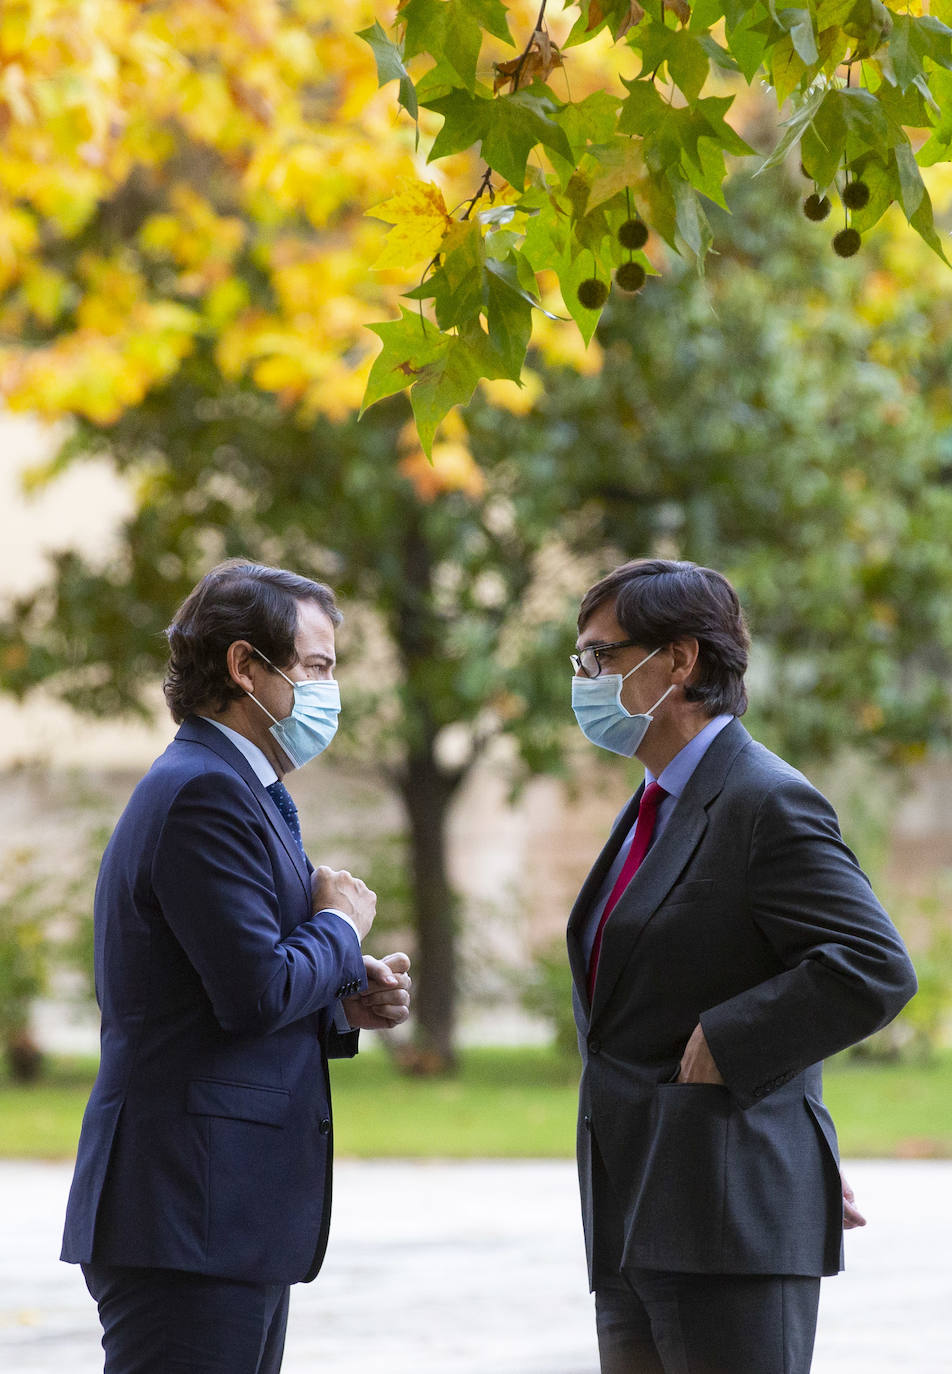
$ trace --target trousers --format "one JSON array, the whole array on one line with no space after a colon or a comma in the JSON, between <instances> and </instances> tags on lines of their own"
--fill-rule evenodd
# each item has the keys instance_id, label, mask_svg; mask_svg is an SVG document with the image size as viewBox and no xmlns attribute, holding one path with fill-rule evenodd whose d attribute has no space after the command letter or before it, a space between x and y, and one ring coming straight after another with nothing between
<instances>
[{"instance_id":1,"label":"trousers","mask_svg":"<svg viewBox=\"0 0 952 1374\"><path fill-rule=\"evenodd\" d=\"M593 1138L593 1180L596 1248L594 1271L596 1318L601 1374L810 1374L815 1338L820 1290L819 1277L782 1274L715 1274L620 1268L624 1244L623 1213Z\"/></svg>"},{"instance_id":2,"label":"trousers","mask_svg":"<svg viewBox=\"0 0 952 1374\"><path fill-rule=\"evenodd\" d=\"M284 1350L290 1292L288 1285L248 1283L159 1268L131 1268L92 1263L81 1266L88 1290L97 1302L103 1331L104 1374L279 1374Z\"/></svg>"},{"instance_id":3,"label":"trousers","mask_svg":"<svg viewBox=\"0 0 952 1374\"><path fill-rule=\"evenodd\" d=\"M622 1274L601 1281L596 1288L596 1318L601 1374L809 1374L812 1360L820 1286L819 1278L790 1275L715 1275L627 1269Z\"/></svg>"}]
</instances>

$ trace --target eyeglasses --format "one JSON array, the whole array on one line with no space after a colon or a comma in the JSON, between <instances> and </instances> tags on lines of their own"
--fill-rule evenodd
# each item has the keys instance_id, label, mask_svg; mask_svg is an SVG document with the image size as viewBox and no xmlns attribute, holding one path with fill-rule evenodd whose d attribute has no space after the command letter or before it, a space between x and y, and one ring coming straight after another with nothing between
<instances>
[{"instance_id":1,"label":"eyeglasses","mask_svg":"<svg viewBox=\"0 0 952 1374\"><path fill-rule=\"evenodd\" d=\"M576 676L582 673L589 678L596 678L600 675L602 667L599 656L610 650L628 647L633 647L639 642L634 640L628 640L588 647L582 650L577 654L571 654L570 658Z\"/></svg>"}]
</instances>

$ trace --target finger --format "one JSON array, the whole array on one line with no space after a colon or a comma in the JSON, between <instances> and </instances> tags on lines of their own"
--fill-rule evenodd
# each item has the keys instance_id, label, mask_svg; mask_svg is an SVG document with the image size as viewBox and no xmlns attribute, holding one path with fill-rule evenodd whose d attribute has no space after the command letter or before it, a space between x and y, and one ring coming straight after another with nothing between
<instances>
[{"instance_id":1,"label":"finger","mask_svg":"<svg viewBox=\"0 0 952 1374\"><path fill-rule=\"evenodd\" d=\"M409 956L402 952L396 952L384 957L383 962L389 966L393 972L397 974L408 975L411 964Z\"/></svg>"},{"instance_id":2,"label":"finger","mask_svg":"<svg viewBox=\"0 0 952 1374\"><path fill-rule=\"evenodd\" d=\"M397 986L398 980L396 976L385 961L376 959L368 955L363 955L363 961L368 979L375 983L387 986Z\"/></svg>"},{"instance_id":3,"label":"finger","mask_svg":"<svg viewBox=\"0 0 952 1374\"><path fill-rule=\"evenodd\" d=\"M395 1006L391 1007L382 1007L376 1008L374 1014L385 1022L390 1025L396 1025L401 1024L407 1020L409 1016L409 1008L405 1006Z\"/></svg>"},{"instance_id":4,"label":"finger","mask_svg":"<svg viewBox=\"0 0 952 1374\"><path fill-rule=\"evenodd\" d=\"M865 1216L854 1206L847 1202L844 1206L844 1218L843 1223L844 1229L852 1229L865 1226L867 1224Z\"/></svg>"},{"instance_id":5,"label":"finger","mask_svg":"<svg viewBox=\"0 0 952 1374\"><path fill-rule=\"evenodd\" d=\"M360 1000L365 1007L376 1009L391 1006L409 1007L410 1001L409 992L399 989L386 989L381 991L372 991L361 995Z\"/></svg>"}]
</instances>

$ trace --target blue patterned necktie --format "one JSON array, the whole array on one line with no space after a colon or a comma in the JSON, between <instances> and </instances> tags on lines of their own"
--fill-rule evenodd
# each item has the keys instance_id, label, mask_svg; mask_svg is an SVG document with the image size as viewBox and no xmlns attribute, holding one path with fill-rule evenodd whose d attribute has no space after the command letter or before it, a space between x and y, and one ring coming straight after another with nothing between
<instances>
[{"instance_id":1,"label":"blue patterned necktie","mask_svg":"<svg viewBox=\"0 0 952 1374\"><path fill-rule=\"evenodd\" d=\"M290 793L281 781L278 780L268 785L266 789L283 817L302 854L304 850L298 813L295 803Z\"/></svg>"}]
</instances>

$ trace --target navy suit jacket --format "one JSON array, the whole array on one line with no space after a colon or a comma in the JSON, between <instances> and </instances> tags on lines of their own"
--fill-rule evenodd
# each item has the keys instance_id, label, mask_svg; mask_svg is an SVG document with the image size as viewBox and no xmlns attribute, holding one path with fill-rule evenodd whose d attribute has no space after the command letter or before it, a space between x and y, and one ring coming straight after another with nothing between
<instances>
[{"instance_id":1,"label":"navy suit jacket","mask_svg":"<svg viewBox=\"0 0 952 1374\"><path fill-rule=\"evenodd\" d=\"M608 870L637 814L640 790L623 812L573 907L567 934L582 1061L578 1147L582 1207L591 1276L599 1242L592 1183L593 1136L623 1214L624 1266L688 1272L827 1275L841 1266L842 1204L835 1131L822 1099L821 1060L873 1033L891 1019L916 990L915 975L900 938L842 838L832 806L802 775L754 741L737 720L713 739L664 828L605 925L593 1001L589 1004L581 933ZM680 1057L699 1022L726 1085L676 1084Z\"/></svg>"},{"instance_id":2,"label":"navy suit jacket","mask_svg":"<svg viewBox=\"0 0 952 1374\"><path fill-rule=\"evenodd\" d=\"M135 790L103 855L95 898L95 974L102 1019L100 1070L85 1113L67 1212L62 1257L66 1261L170 1268L247 1281L283 1283L314 1278L326 1248L331 1196L331 1120L327 1056L356 1052L356 1035L336 1035L331 1013L339 997L367 986L358 940L351 926L333 913L312 914L309 867L272 800L241 752L210 722L190 717Z\"/></svg>"}]
</instances>

